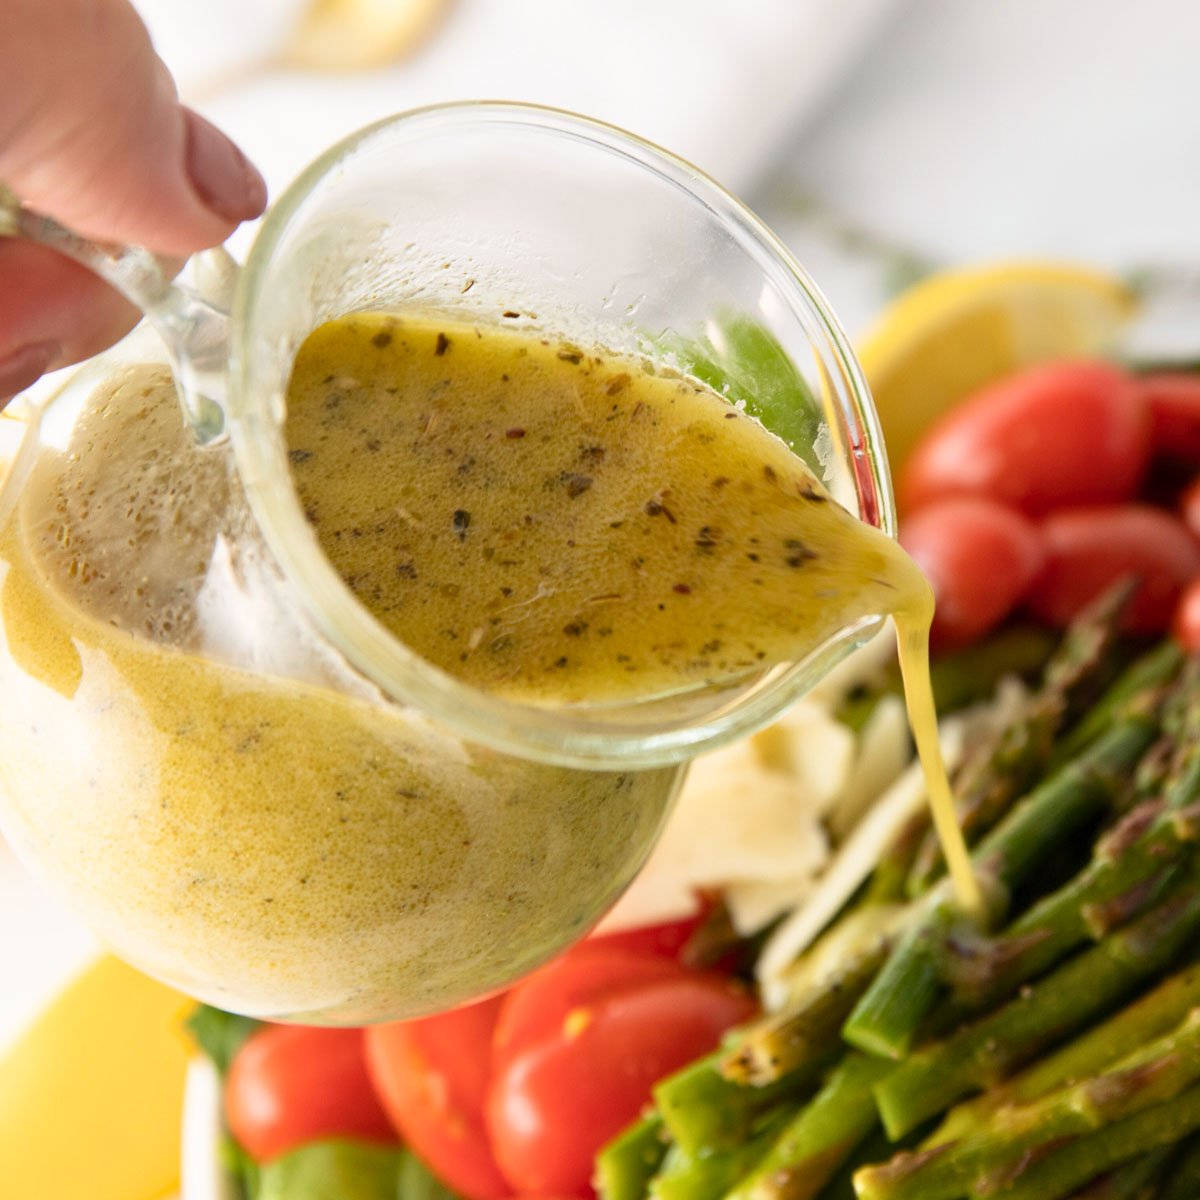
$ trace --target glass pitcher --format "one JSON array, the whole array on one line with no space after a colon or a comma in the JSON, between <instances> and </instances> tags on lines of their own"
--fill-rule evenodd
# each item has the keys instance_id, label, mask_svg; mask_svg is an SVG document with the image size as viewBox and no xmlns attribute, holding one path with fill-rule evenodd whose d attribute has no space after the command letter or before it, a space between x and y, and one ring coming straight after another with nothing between
<instances>
[{"instance_id":1,"label":"glass pitcher","mask_svg":"<svg viewBox=\"0 0 1200 1200\"><path fill-rule=\"evenodd\" d=\"M0 496L0 677L7 712L0 726L0 819L15 848L118 953L143 970L215 1005L268 1019L357 1024L429 1014L500 989L587 932L635 876L668 812L688 758L765 725L883 620L865 612L810 656L729 682L623 704L558 706L505 700L454 679L400 643L361 604L321 551L292 484L282 427L291 362L308 332L333 317L358 310L432 311L483 324L519 308L540 331L717 377L729 394L775 397L757 416L782 437L801 436L831 492L862 519L892 533L892 500L873 407L845 336L809 278L749 210L688 164L617 129L548 109L482 102L423 109L386 120L351 137L316 161L272 208L237 279L208 272L208 310L229 314L206 325L205 361L175 362L185 404L177 404L162 354L93 363L31 417L23 446ZM190 301L156 314L175 340L190 333L170 324L197 307ZM752 356L737 336L754 330Z\"/></svg>"}]
</instances>

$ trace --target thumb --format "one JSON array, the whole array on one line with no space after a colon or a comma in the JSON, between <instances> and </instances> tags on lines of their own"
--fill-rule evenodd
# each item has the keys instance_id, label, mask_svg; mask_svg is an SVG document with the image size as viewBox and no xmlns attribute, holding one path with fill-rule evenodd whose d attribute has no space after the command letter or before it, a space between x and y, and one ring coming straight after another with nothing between
<instances>
[{"instance_id":1,"label":"thumb","mask_svg":"<svg viewBox=\"0 0 1200 1200\"><path fill-rule=\"evenodd\" d=\"M258 216L267 202L264 182L234 144L208 122L180 105L169 73L154 51L144 25L126 0L4 0L5 28L0 44L0 175L25 201L86 235L104 240L133 242L167 255L182 255L224 240L238 222Z\"/></svg>"}]
</instances>

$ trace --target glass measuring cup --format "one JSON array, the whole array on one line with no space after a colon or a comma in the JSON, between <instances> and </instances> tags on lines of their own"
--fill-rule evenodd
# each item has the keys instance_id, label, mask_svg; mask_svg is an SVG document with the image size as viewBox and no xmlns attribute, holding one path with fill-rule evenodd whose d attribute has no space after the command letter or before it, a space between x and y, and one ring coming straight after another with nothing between
<instances>
[{"instance_id":1,"label":"glass measuring cup","mask_svg":"<svg viewBox=\"0 0 1200 1200\"><path fill-rule=\"evenodd\" d=\"M796 404L813 403L810 441L829 489L862 518L891 532L891 494L870 399L843 333L801 268L741 204L685 163L616 129L548 109L467 103L405 113L350 137L311 166L273 208L237 278L218 258L204 296L167 283L145 252L97 248L30 214L9 209L8 227L86 261L142 306L168 343L189 431L163 450L181 495L145 506L137 568L157 615L124 600L88 613L134 640L118 645L110 632L61 614L67 582L43 594L26 561L33 497L62 489L85 442L94 455L94 372L73 384L41 413L0 500L7 571L0 602L7 643L0 680L27 716L0 735L3 818L13 840L120 952L145 969L221 1005L265 1016L357 1022L433 1011L503 985L580 934L615 898L645 856L679 782L679 762L767 723L883 619L866 612L808 657L723 684L609 706L518 703L470 688L414 654L371 617L322 554L292 486L281 422L294 352L315 325L359 309L429 309L480 322L518 308L536 329L689 368L702 358L736 387L753 392L763 371L792 380ZM270 858L280 864L249 896L207 841L221 832L215 807L178 730L234 697L248 717L300 705L339 732L356 728L354 751L422 774L433 810L385 815L366 787L353 812L374 814L393 862L374 864L361 829L340 833L329 806L298 799L305 779L333 768L311 756L294 768L237 726L257 791L222 811L243 860ZM437 919L389 902L422 846L440 862L415 882L422 898L441 896ZM122 488L142 469L136 429L104 450ZM130 375L110 401L111 426L145 399L146 377ZM762 332L769 361L746 361L729 336L741 321ZM148 813L174 777L189 828ZM370 894L332 909L311 899L315 879ZM761 418L786 436L787 403ZM540 850L517 864L512 832ZM57 648L27 632L58 625ZM273 796L293 797L292 812L268 813ZM171 650L171 683L164 683L159 646ZM288 824L315 823L307 847ZM295 740L298 716L272 717ZM536 813L518 801L535 794L546 801ZM270 957L282 963L275 975L253 965ZM579 867L605 847L590 877ZM457 850L444 830L463 827Z\"/></svg>"}]
</instances>

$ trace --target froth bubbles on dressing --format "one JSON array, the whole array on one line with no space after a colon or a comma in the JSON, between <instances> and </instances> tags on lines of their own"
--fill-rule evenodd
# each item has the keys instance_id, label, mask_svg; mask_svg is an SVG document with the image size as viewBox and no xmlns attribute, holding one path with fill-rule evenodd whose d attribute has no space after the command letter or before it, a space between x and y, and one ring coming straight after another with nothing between
<instances>
[{"instance_id":1,"label":"froth bubbles on dressing","mask_svg":"<svg viewBox=\"0 0 1200 1200\"><path fill-rule=\"evenodd\" d=\"M859 615L892 613L896 621L909 713L937 826L961 903L978 912L981 898L955 818L939 747L927 663L932 594L915 566L892 540L849 515L780 439L698 382L640 363L525 333L377 314L355 314L316 329L299 352L291 380L286 435L298 492L324 550L359 599L398 637L424 657L471 684L512 697L544 703L600 702L642 697L729 679L770 664L799 660Z\"/></svg>"}]
</instances>

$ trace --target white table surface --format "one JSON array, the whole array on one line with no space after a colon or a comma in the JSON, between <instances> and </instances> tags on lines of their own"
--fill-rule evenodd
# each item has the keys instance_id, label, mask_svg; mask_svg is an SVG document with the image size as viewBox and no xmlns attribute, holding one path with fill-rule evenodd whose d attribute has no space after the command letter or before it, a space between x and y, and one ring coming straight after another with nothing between
<instances>
[{"instance_id":1,"label":"white table surface","mask_svg":"<svg viewBox=\"0 0 1200 1200\"><path fill-rule=\"evenodd\" d=\"M828 78L781 122L753 160L732 154L725 160L756 203L809 267L852 332L860 331L885 300L887 278L878 256L852 250L837 227L854 226L936 264L1040 255L1078 259L1117 268L1200 262L1200 73L1195 66L1200 33L1200 6L1185 0L1005 0L898 0L881 26L862 33L854 66ZM0 845L0 1046L96 948L82 928L34 884ZM240 99L216 88L201 106L241 134L251 151L267 133L252 97L263 103L262 80L239 81ZM821 41L813 34L790 48L790 70L817 73ZM158 29L170 4L193 20L200 7L179 0L145 0L155 6ZM499 0L465 0L456 21ZM264 11L275 20L287 0L264 0ZM185 45L191 35L185 23L175 31L173 45ZM756 88L756 104L769 105L771 92ZM742 53L763 58L763 47L743 46ZM292 146L277 168L283 170L299 150ZM196 87L212 84L197 67Z\"/></svg>"}]
</instances>

